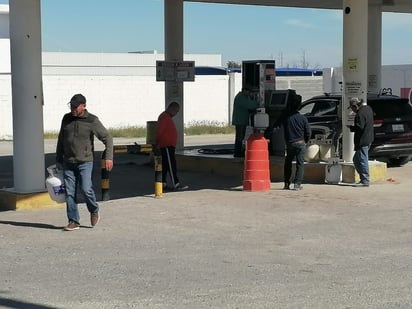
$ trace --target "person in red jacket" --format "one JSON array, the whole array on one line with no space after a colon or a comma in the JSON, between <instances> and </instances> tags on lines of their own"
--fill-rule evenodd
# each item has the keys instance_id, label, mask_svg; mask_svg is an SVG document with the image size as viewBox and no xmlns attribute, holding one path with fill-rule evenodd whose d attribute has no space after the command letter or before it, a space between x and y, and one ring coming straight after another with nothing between
<instances>
[{"instance_id":1,"label":"person in red jacket","mask_svg":"<svg viewBox=\"0 0 412 309\"><path fill-rule=\"evenodd\" d=\"M167 175L170 174L172 185L171 190L180 190L189 188L180 184L177 174L177 168L175 156L175 152L177 143L177 130L172 118L179 112L180 106L177 102L173 101L168 106L165 111L160 114L158 118L156 130L156 145L160 150L162 158L162 178L163 188L167 190Z\"/></svg>"}]
</instances>

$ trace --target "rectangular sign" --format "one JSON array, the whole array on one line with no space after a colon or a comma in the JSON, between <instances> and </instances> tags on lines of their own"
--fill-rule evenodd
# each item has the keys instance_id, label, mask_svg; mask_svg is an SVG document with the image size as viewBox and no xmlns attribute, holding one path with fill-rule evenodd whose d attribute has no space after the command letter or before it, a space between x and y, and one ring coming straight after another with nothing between
<instances>
[{"instance_id":1,"label":"rectangular sign","mask_svg":"<svg viewBox=\"0 0 412 309\"><path fill-rule=\"evenodd\" d=\"M156 81L175 81L175 62L157 61L156 62Z\"/></svg>"},{"instance_id":2,"label":"rectangular sign","mask_svg":"<svg viewBox=\"0 0 412 309\"><path fill-rule=\"evenodd\" d=\"M350 96L359 96L361 95L362 83L360 82L353 81L351 82L347 82L345 85L345 93Z\"/></svg>"},{"instance_id":3,"label":"rectangular sign","mask_svg":"<svg viewBox=\"0 0 412 309\"><path fill-rule=\"evenodd\" d=\"M156 81L195 81L195 61L156 61Z\"/></svg>"}]
</instances>

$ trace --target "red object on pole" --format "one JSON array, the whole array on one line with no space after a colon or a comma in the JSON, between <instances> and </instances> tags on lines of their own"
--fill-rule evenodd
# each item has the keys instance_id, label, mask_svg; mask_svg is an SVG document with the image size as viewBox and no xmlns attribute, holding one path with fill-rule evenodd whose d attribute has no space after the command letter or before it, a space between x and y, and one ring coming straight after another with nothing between
<instances>
[{"instance_id":1,"label":"red object on pole","mask_svg":"<svg viewBox=\"0 0 412 309\"><path fill-rule=\"evenodd\" d=\"M270 170L269 165L268 142L265 138L263 134L251 134L247 141L245 158L244 165L244 172L243 191L266 191L270 190Z\"/></svg>"}]
</instances>

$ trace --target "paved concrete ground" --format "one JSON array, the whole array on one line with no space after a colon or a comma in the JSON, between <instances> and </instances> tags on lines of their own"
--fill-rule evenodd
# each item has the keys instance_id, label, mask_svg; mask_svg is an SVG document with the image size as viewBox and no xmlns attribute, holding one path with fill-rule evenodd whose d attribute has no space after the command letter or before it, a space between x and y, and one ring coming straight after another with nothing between
<instances>
[{"instance_id":1,"label":"paved concrete ground","mask_svg":"<svg viewBox=\"0 0 412 309\"><path fill-rule=\"evenodd\" d=\"M356 188L349 186L308 184L299 192L281 190L282 183L273 183L270 192L242 192L240 179L193 172L180 173L181 180L191 186L189 191L164 193L163 198L157 199L153 197L153 169L147 162L147 157L136 155L120 155L115 158L115 167L111 179L111 201L100 202L102 219L96 228L90 228L89 215L81 203L82 229L72 232L61 232L66 222L64 209L0 212L0 308L7 308L319 308L412 308L412 302L412 178L412 163L400 168L388 168L388 176L396 181L375 184L368 188ZM0 158L2 169L11 157L3 154ZM52 153L45 160L51 160Z\"/></svg>"}]
</instances>

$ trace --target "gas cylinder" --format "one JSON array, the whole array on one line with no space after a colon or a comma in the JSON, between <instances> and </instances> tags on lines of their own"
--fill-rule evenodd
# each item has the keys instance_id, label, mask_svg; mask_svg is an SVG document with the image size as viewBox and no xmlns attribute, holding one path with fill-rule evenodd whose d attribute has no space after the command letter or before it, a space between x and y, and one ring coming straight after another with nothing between
<instances>
[{"instance_id":1,"label":"gas cylinder","mask_svg":"<svg viewBox=\"0 0 412 309\"><path fill-rule=\"evenodd\" d=\"M320 157L319 156L320 148L318 144L308 144L305 152L304 158L306 162L319 162Z\"/></svg>"},{"instance_id":2,"label":"gas cylinder","mask_svg":"<svg viewBox=\"0 0 412 309\"><path fill-rule=\"evenodd\" d=\"M319 148L319 156L321 161L328 161L329 158L331 158L331 151L332 146L330 145L320 145Z\"/></svg>"},{"instance_id":3,"label":"gas cylinder","mask_svg":"<svg viewBox=\"0 0 412 309\"><path fill-rule=\"evenodd\" d=\"M63 176L63 171L59 169L58 169L56 165L52 165L47 168L49 175L46 180L46 186L49 194L52 200L56 201L58 203L64 203L66 200L65 194L65 190Z\"/></svg>"}]
</instances>

